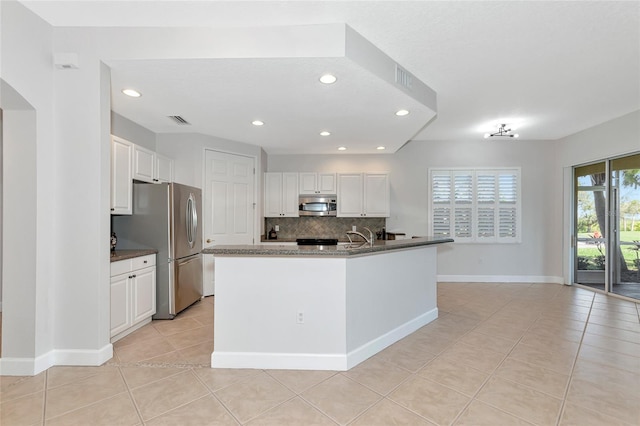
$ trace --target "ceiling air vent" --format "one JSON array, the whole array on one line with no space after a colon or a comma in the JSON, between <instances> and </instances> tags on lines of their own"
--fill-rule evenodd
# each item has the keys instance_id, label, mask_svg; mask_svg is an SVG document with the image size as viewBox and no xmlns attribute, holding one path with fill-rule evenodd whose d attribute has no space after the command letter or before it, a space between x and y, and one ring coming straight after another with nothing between
<instances>
[{"instance_id":1,"label":"ceiling air vent","mask_svg":"<svg viewBox=\"0 0 640 426\"><path fill-rule=\"evenodd\" d=\"M172 115L174 116L167 116L175 122L180 125L189 125L191 124L182 117L177 115Z\"/></svg>"},{"instance_id":2,"label":"ceiling air vent","mask_svg":"<svg viewBox=\"0 0 640 426\"><path fill-rule=\"evenodd\" d=\"M412 89L412 82L413 78L411 74L398 65L396 63L395 82L398 84L408 89Z\"/></svg>"}]
</instances>

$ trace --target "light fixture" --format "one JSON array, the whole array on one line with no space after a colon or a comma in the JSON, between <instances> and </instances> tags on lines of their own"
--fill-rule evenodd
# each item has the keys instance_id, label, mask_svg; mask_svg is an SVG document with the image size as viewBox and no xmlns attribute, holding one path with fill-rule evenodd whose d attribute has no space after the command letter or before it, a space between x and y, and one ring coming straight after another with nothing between
<instances>
[{"instance_id":1,"label":"light fixture","mask_svg":"<svg viewBox=\"0 0 640 426\"><path fill-rule=\"evenodd\" d=\"M320 82L324 84L332 84L336 82L338 78L331 74L323 74L319 79Z\"/></svg>"},{"instance_id":2,"label":"light fixture","mask_svg":"<svg viewBox=\"0 0 640 426\"><path fill-rule=\"evenodd\" d=\"M331 135L331 133L327 131L321 131L319 134L322 136L327 136Z\"/></svg>"},{"instance_id":3,"label":"light fixture","mask_svg":"<svg viewBox=\"0 0 640 426\"><path fill-rule=\"evenodd\" d=\"M264 122L260 120L256 120L252 121L252 123L254 126L260 126L264 125Z\"/></svg>"},{"instance_id":4,"label":"light fixture","mask_svg":"<svg viewBox=\"0 0 640 426\"><path fill-rule=\"evenodd\" d=\"M379 146L375 149L380 150L384 150L387 148L383 146Z\"/></svg>"},{"instance_id":5,"label":"light fixture","mask_svg":"<svg viewBox=\"0 0 640 426\"><path fill-rule=\"evenodd\" d=\"M513 129L508 129L506 128L506 124L501 124L497 132L493 133L485 133L484 136L485 139L492 137L503 137L518 138L519 134L515 133L511 133Z\"/></svg>"},{"instance_id":6,"label":"light fixture","mask_svg":"<svg viewBox=\"0 0 640 426\"><path fill-rule=\"evenodd\" d=\"M141 96L141 93L133 89L123 89L122 92L124 94L131 97L135 97L136 98Z\"/></svg>"},{"instance_id":7,"label":"light fixture","mask_svg":"<svg viewBox=\"0 0 640 426\"><path fill-rule=\"evenodd\" d=\"M347 148L343 146L339 147L338 146L338 150L341 151L345 151Z\"/></svg>"},{"instance_id":8,"label":"light fixture","mask_svg":"<svg viewBox=\"0 0 640 426\"><path fill-rule=\"evenodd\" d=\"M396 111L395 115L398 116L405 116L409 114L409 111L405 109L401 109L401 110Z\"/></svg>"}]
</instances>

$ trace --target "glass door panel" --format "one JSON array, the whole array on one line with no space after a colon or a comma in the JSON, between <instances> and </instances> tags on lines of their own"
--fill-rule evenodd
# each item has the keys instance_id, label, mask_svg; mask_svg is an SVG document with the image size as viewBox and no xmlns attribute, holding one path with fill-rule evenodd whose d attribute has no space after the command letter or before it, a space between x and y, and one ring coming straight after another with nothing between
<instances>
[{"instance_id":1,"label":"glass door panel","mask_svg":"<svg viewBox=\"0 0 640 426\"><path fill-rule=\"evenodd\" d=\"M607 208L606 163L602 162L574 168L574 210L575 214L574 223L574 280L577 283L605 291L607 259L606 255L607 239L607 226L606 222Z\"/></svg>"},{"instance_id":2,"label":"glass door panel","mask_svg":"<svg viewBox=\"0 0 640 426\"><path fill-rule=\"evenodd\" d=\"M624 296L640 299L640 154L637 154L611 160L610 166L611 198L610 210L611 222L611 258L610 263L611 267L610 278L612 292Z\"/></svg>"}]
</instances>

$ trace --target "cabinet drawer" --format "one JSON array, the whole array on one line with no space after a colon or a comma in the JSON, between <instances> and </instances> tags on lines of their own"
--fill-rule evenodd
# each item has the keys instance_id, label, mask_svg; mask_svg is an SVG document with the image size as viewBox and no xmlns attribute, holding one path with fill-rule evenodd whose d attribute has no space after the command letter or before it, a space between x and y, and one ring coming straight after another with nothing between
<instances>
[{"instance_id":1,"label":"cabinet drawer","mask_svg":"<svg viewBox=\"0 0 640 426\"><path fill-rule=\"evenodd\" d=\"M150 266L155 266L156 262L156 254L150 254L152 255L141 256L129 259L113 262L111 262L110 275L111 277L131 272L137 270L149 267Z\"/></svg>"},{"instance_id":2,"label":"cabinet drawer","mask_svg":"<svg viewBox=\"0 0 640 426\"><path fill-rule=\"evenodd\" d=\"M110 269L110 276L113 277L118 275L127 273L131 271L131 259L126 259L128 260L124 260L113 262L111 262Z\"/></svg>"},{"instance_id":3,"label":"cabinet drawer","mask_svg":"<svg viewBox=\"0 0 640 426\"><path fill-rule=\"evenodd\" d=\"M154 254L152 255L142 256L131 259L131 268L132 270L136 270L144 268L155 265L156 255Z\"/></svg>"}]
</instances>

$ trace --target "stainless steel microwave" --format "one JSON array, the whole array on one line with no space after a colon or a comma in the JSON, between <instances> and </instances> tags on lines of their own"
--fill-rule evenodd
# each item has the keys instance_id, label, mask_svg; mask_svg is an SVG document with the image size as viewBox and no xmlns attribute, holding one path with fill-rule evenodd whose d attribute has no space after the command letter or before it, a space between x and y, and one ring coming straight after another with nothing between
<instances>
[{"instance_id":1,"label":"stainless steel microwave","mask_svg":"<svg viewBox=\"0 0 640 426\"><path fill-rule=\"evenodd\" d=\"M337 199L336 195L300 195L299 200L299 216L337 216Z\"/></svg>"}]
</instances>

